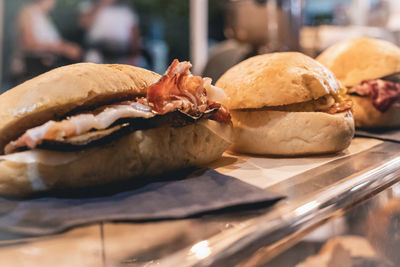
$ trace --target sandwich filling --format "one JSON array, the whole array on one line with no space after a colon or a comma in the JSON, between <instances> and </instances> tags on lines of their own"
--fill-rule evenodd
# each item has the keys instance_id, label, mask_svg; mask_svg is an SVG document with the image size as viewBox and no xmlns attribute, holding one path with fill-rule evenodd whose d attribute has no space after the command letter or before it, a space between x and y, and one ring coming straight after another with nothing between
<instances>
[{"instance_id":1,"label":"sandwich filling","mask_svg":"<svg viewBox=\"0 0 400 267\"><path fill-rule=\"evenodd\" d=\"M343 94L339 95L326 95L316 99L304 102L290 104L286 105L278 106L271 106L262 108L261 110L281 111L288 112L324 112L330 114L334 114L351 110L352 106L352 101L345 97L345 90L343 90Z\"/></svg>"},{"instance_id":2,"label":"sandwich filling","mask_svg":"<svg viewBox=\"0 0 400 267\"><path fill-rule=\"evenodd\" d=\"M49 121L44 124L28 130L16 140L9 143L5 148L5 153L7 154L22 150L45 146L44 147L50 149L57 149L64 146L79 148L122 132L125 133L140 129L145 129L167 125L171 125L175 127L183 126L204 118L211 119L223 123L230 123L230 112L218 102L226 96L222 90L211 85L211 79L192 75L189 70L192 65L188 62L180 62L175 59L160 80L148 88L146 96L138 97L133 100L129 100L100 107L92 111L71 116L58 121Z\"/></svg>"},{"instance_id":3,"label":"sandwich filling","mask_svg":"<svg viewBox=\"0 0 400 267\"><path fill-rule=\"evenodd\" d=\"M378 111L383 112L387 111L393 104L400 102L400 80L396 79L386 80L385 77L381 79L365 80L349 89L349 92L356 95L368 97L371 99L373 105ZM394 75L390 75L389 77L394 77Z\"/></svg>"},{"instance_id":4,"label":"sandwich filling","mask_svg":"<svg viewBox=\"0 0 400 267\"><path fill-rule=\"evenodd\" d=\"M323 112L331 114L334 114L350 110L352 106L352 102L349 100L337 100L334 96L330 95L326 95L317 99L305 102L297 103L281 106L269 107L268 109L279 111L296 112Z\"/></svg>"}]
</instances>

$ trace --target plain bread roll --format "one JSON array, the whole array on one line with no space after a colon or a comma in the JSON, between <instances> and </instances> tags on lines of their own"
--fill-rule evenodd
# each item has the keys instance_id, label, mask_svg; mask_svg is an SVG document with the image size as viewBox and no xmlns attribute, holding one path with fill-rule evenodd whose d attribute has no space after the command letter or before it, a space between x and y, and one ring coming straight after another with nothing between
<instances>
[{"instance_id":1,"label":"plain bread roll","mask_svg":"<svg viewBox=\"0 0 400 267\"><path fill-rule=\"evenodd\" d=\"M354 121L350 111L338 113L333 115L322 112L288 112L265 110L235 110L231 111L234 130L234 143L231 148L234 151L244 153L292 156L338 152L349 146L354 133Z\"/></svg>"},{"instance_id":2,"label":"plain bread roll","mask_svg":"<svg viewBox=\"0 0 400 267\"><path fill-rule=\"evenodd\" d=\"M231 110L236 109L259 108L284 105L309 101L329 94L336 95L340 93L341 85L331 72L318 62L311 58L303 54L296 52L285 52L279 53L266 54L252 57L238 64L231 68L216 82L216 86L222 88L228 97L224 104Z\"/></svg>"},{"instance_id":3,"label":"plain bread roll","mask_svg":"<svg viewBox=\"0 0 400 267\"><path fill-rule=\"evenodd\" d=\"M335 44L327 49L316 58L320 62L333 72L337 78L341 81L343 85L348 87L356 85L365 80L376 79L400 71L400 48L394 44L387 41L364 37L360 37L358 38L348 39Z\"/></svg>"}]
</instances>

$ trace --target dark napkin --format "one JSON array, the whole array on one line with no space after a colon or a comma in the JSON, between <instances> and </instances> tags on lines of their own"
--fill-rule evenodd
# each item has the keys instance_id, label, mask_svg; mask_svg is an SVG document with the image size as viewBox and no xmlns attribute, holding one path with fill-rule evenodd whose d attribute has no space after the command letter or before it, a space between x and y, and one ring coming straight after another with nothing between
<instances>
[{"instance_id":1,"label":"dark napkin","mask_svg":"<svg viewBox=\"0 0 400 267\"><path fill-rule=\"evenodd\" d=\"M400 144L400 131L399 129L395 129L393 130L356 130L355 136L360 137L366 137L378 139L386 141L399 142Z\"/></svg>"},{"instance_id":2,"label":"dark napkin","mask_svg":"<svg viewBox=\"0 0 400 267\"><path fill-rule=\"evenodd\" d=\"M145 221L184 218L234 207L238 208L243 207L249 208L253 205L258 207L271 205L283 197L273 193L250 185L232 177L221 174L213 170L201 170L191 174L191 178L180 180L167 181L152 183L137 189L102 196L73 198L50 196L24 200L15 200L0 198L0 231L4 231L18 234L33 235L54 234L76 226L107 221Z\"/></svg>"}]
</instances>

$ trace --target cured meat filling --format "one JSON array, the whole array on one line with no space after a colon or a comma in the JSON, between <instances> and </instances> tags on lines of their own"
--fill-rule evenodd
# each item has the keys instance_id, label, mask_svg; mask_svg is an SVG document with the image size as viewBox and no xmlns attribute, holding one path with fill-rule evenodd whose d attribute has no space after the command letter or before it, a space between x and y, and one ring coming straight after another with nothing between
<instances>
[{"instance_id":1,"label":"cured meat filling","mask_svg":"<svg viewBox=\"0 0 400 267\"><path fill-rule=\"evenodd\" d=\"M366 80L355 86L351 90L351 92L355 93L361 96L366 96L370 98L374 107L379 111L384 112L390 108L393 104L400 101L400 84L390 81L379 79L373 80Z\"/></svg>"},{"instance_id":2,"label":"cured meat filling","mask_svg":"<svg viewBox=\"0 0 400 267\"><path fill-rule=\"evenodd\" d=\"M228 110L220 104L213 101L225 97L222 90L211 85L211 79L191 75L189 70L192 65L188 62L181 62L174 60L172 64L158 82L152 85L148 88L146 97L139 97L135 99L101 107L93 112L78 114L59 121L49 121L44 124L28 130L20 137L16 140L9 143L4 150L6 154L11 153L23 148L34 148L46 141L55 141L86 134L91 131L101 131L107 129L123 119L133 119L137 118L150 119L156 116L160 116L177 111L182 113L195 120L200 118L206 113L212 114L209 118L227 124L230 120L230 115ZM214 99L210 99L207 95L208 91L212 95Z\"/></svg>"},{"instance_id":3,"label":"cured meat filling","mask_svg":"<svg viewBox=\"0 0 400 267\"><path fill-rule=\"evenodd\" d=\"M317 99L305 102L291 104L287 105L277 106L273 106L262 108L265 110L270 110L290 112L323 112L331 114L335 114L349 110L352 108L352 101L344 99L340 100L336 100L332 95L327 95Z\"/></svg>"}]
</instances>

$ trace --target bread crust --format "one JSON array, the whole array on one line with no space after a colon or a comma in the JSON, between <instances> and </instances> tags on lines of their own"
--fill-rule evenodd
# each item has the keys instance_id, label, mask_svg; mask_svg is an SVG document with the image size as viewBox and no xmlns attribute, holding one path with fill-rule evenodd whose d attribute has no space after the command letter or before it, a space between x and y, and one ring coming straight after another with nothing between
<instances>
[{"instance_id":1,"label":"bread crust","mask_svg":"<svg viewBox=\"0 0 400 267\"><path fill-rule=\"evenodd\" d=\"M51 119L55 119L63 116L81 106L96 106L140 95L145 95L148 87L159 79L160 75L150 71L140 68L126 65L107 65L87 63L81 63L72 65L61 67L48 72L26 82L0 95L1 108L0 113L0 154L2 154L5 145L10 141L16 138L28 129L44 123Z\"/></svg>"},{"instance_id":2,"label":"bread crust","mask_svg":"<svg viewBox=\"0 0 400 267\"><path fill-rule=\"evenodd\" d=\"M341 88L341 84L336 79L333 74L320 63L305 55L297 52L285 52L260 55L250 58L236 65L230 69L216 82L216 86L222 88L229 97L225 103L229 109L260 108L268 106L276 106L304 102L321 97L328 94L338 94Z\"/></svg>"},{"instance_id":3,"label":"bread crust","mask_svg":"<svg viewBox=\"0 0 400 267\"><path fill-rule=\"evenodd\" d=\"M394 44L387 41L364 37L359 37L346 40L339 42L328 48L317 57L316 59L332 71L335 75L342 83L343 85L348 87L356 85L365 80L376 79L400 71L400 48Z\"/></svg>"},{"instance_id":4,"label":"bread crust","mask_svg":"<svg viewBox=\"0 0 400 267\"><path fill-rule=\"evenodd\" d=\"M374 107L370 98L366 96L349 95L353 103L353 107L355 123L356 127L363 128L396 128L400 127L400 105L397 103L392 104L389 109L384 112L379 111Z\"/></svg>"},{"instance_id":5,"label":"bread crust","mask_svg":"<svg viewBox=\"0 0 400 267\"><path fill-rule=\"evenodd\" d=\"M351 87L360 83L366 80L376 79L400 71L400 48L394 44L387 41L363 37L359 37L342 41L326 49L317 59L319 61L331 70L342 83L347 87ZM356 127L367 128L391 128L400 127L400 107L394 103L387 111L381 112L374 107L370 98L361 96L351 95L353 106L355 123Z\"/></svg>"},{"instance_id":6,"label":"bread crust","mask_svg":"<svg viewBox=\"0 0 400 267\"><path fill-rule=\"evenodd\" d=\"M218 158L229 146L232 135L231 124L224 124L208 120L202 120L194 124L179 128L166 127L134 132L103 146L98 146L74 152L66 152L33 150L19 153L26 153L21 161L16 153L0 157L0 195L19 197L27 196L33 193L47 190L90 186L131 179L140 179L140 177L157 175L169 171L191 166L206 164Z\"/></svg>"},{"instance_id":7,"label":"bread crust","mask_svg":"<svg viewBox=\"0 0 400 267\"><path fill-rule=\"evenodd\" d=\"M265 110L235 110L231 111L234 130L234 142L231 149L237 152L246 153L268 155L292 156L338 152L348 147L354 134L354 122L353 117L350 111L338 113L333 115L322 112L288 112Z\"/></svg>"}]
</instances>

